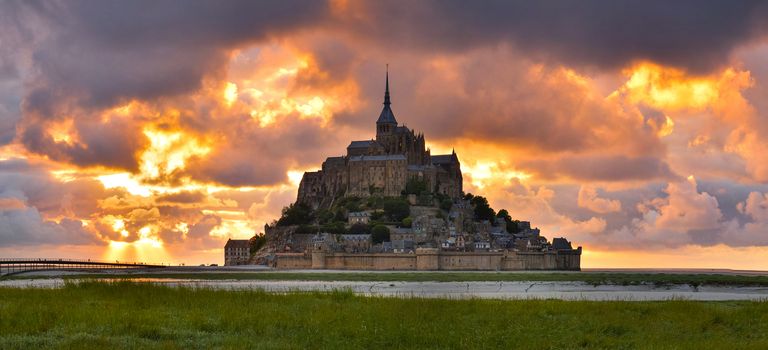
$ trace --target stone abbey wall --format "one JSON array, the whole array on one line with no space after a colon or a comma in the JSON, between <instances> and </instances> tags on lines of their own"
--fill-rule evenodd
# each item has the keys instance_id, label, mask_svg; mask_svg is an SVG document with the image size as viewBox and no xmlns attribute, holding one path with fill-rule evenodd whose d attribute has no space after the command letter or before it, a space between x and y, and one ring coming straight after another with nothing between
<instances>
[{"instance_id":1,"label":"stone abbey wall","mask_svg":"<svg viewBox=\"0 0 768 350\"><path fill-rule=\"evenodd\" d=\"M333 253L317 250L307 254L277 254L275 267L279 269L304 269L302 268L353 270L418 270L422 271L437 270L503 270L507 271L520 270L580 270L581 249L571 251L547 252L445 252L434 249L417 249L416 253L408 254L378 253L361 254L343 253Z\"/></svg>"}]
</instances>

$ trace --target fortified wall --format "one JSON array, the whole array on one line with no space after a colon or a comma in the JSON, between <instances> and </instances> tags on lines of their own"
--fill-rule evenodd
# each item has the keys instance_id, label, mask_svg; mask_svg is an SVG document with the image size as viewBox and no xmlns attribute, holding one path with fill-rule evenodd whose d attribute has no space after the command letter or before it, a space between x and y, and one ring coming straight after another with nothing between
<instances>
[{"instance_id":1,"label":"fortified wall","mask_svg":"<svg viewBox=\"0 0 768 350\"><path fill-rule=\"evenodd\" d=\"M426 271L447 270L501 270L505 271L526 270L565 270L580 271L580 264L581 248L570 251L525 252L508 251L498 252L447 252L431 248L418 248L413 254L377 253L347 253L329 252L318 249L304 254L290 253L279 253L275 255L274 267L281 269L328 269L351 270L400 270L404 271L413 270Z\"/></svg>"}]
</instances>

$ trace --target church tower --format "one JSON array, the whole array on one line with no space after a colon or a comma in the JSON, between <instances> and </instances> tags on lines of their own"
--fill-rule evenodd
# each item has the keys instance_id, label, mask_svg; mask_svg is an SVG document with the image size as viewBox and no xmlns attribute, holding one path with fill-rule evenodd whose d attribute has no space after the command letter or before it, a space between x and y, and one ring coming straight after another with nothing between
<instances>
[{"instance_id":1,"label":"church tower","mask_svg":"<svg viewBox=\"0 0 768 350\"><path fill-rule=\"evenodd\" d=\"M384 106L382 111L376 123L377 131L377 135L376 139L381 142L386 139L385 135L391 135L395 130L398 124L391 109L388 75L388 70L387 68L386 76L385 95L383 104Z\"/></svg>"}]
</instances>

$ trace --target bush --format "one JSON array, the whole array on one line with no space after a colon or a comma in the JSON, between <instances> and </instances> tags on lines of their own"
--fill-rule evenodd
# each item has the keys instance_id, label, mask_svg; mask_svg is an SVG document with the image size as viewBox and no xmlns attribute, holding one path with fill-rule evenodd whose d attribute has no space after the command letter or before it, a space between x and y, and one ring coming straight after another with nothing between
<instances>
[{"instance_id":1,"label":"bush","mask_svg":"<svg viewBox=\"0 0 768 350\"><path fill-rule=\"evenodd\" d=\"M405 218L402 221L402 227L411 228L412 226L413 219L410 216Z\"/></svg>"},{"instance_id":2,"label":"bush","mask_svg":"<svg viewBox=\"0 0 768 350\"><path fill-rule=\"evenodd\" d=\"M390 232L389 228L383 225L377 225L372 228L371 238L374 245L376 244L390 241Z\"/></svg>"}]
</instances>

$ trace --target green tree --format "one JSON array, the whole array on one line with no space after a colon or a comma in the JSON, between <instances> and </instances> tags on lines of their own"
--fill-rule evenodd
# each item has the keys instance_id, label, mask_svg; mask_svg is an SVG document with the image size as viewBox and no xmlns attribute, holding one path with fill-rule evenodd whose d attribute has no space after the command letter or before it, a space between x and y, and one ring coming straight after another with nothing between
<instances>
[{"instance_id":1,"label":"green tree","mask_svg":"<svg viewBox=\"0 0 768 350\"><path fill-rule=\"evenodd\" d=\"M257 234L253 236L253 237L249 239L249 249L251 254L253 254L263 247L266 243L266 238L264 234L263 233L261 234Z\"/></svg>"},{"instance_id":2,"label":"green tree","mask_svg":"<svg viewBox=\"0 0 768 350\"><path fill-rule=\"evenodd\" d=\"M427 184L426 180L422 180L416 177L410 177L406 183L406 187L402 194L406 195L413 194L419 195L423 192L428 192Z\"/></svg>"},{"instance_id":3,"label":"green tree","mask_svg":"<svg viewBox=\"0 0 768 350\"><path fill-rule=\"evenodd\" d=\"M481 196L474 196L470 201L474 208L475 219L479 221L486 220L493 222L496 215L495 211L491 208L486 198Z\"/></svg>"},{"instance_id":4,"label":"green tree","mask_svg":"<svg viewBox=\"0 0 768 350\"><path fill-rule=\"evenodd\" d=\"M408 202L404 199L398 198L392 198L384 201L383 206L384 211L391 221L400 221L406 217L410 214L410 206Z\"/></svg>"},{"instance_id":5,"label":"green tree","mask_svg":"<svg viewBox=\"0 0 768 350\"><path fill-rule=\"evenodd\" d=\"M324 224L329 223L334 221L335 213L327 209L321 209L316 215L319 224Z\"/></svg>"},{"instance_id":6,"label":"green tree","mask_svg":"<svg viewBox=\"0 0 768 350\"><path fill-rule=\"evenodd\" d=\"M312 212L308 205L301 203L295 203L283 208L281 218L277 222L277 226L283 226L296 225L309 224L313 221Z\"/></svg>"},{"instance_id":7,"label":"green tree","mask_svg":"<svg viewBox=\"0 0 768 350\"><path fill-rule=\"evenodd\" d=\"M334 222L327 224L323 225L320 227L320 231L329 233L334 234L344 234L348 233L348 232L345 226L345 222Z\"/></svg>"},{"instance_id":8,"label":"green tree","mask_svg":"<svg viewBox=\"0 0 768 350\"><path fill-rule=\"evenodd\" d=\"M313 234L317 233L319 229L318 226L312 225L311 225L304 224L300 225L296 228L295 233L300 234Z\"/></svg>"},{"instance_id":9,"label":"green tree","mask_svg":"<svg viewBox=\"0 0 768 350\"><path fill-rule=\"evenodd\" d=\"M371 232L371 228L369 225L362 223L355 223L349 228L348 232L351 234L370 234Z\"/></svg>"},{"instance_id":10,"label":"green tree","mask_svg":"<svg viewBox=\"0 0 768 350\"><path fill-rule=\"evenodd\" d=\"M371 232L371 237L373 244L376 244L384 242L390 241L390 232L389 228L383 225L377 225L372 228Z\"/></svg>"},{"instance_id":11,"label":"green tree","mask_svg":"<svg viewBox=\"0 0 768 350\"><path fill-rule=\"evenodd\" d=\"M453 205L453 201L449 198L442 198L440 202L440 207L441 209L446 211L450 211Z\"/></svg>"},{"instance_id":12,"label":"green tree","mask_svg":"<svg viewBox=\"0 0 768 350\"><path fill-rule=\"evenodd\" d=\"M402 227L404 227L408 228L412 227L413 220L410 216L405 218L404 218L401 223Z\"/></svg>"}]
</instances>

